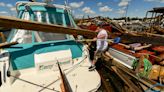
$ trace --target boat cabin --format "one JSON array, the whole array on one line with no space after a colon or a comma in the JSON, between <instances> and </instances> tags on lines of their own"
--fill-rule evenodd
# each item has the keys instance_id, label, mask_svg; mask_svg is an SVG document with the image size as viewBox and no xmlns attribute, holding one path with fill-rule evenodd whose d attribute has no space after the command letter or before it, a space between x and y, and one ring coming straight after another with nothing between
<instances>
[{"instance_id":1,"label":"boat cabin","mask_svg":"<svg viewBox=\"0 0 164 92\"><path fill-rule=\"evenodd\" d=\"M45 92L57 92L61 91L60 85L61 83L60 75L57 63L60 65L62 70L65 74L71 89L72 89L72 92L91 92L95 91L100 87L101 83L101 79L97 71L89 72L88 68L91 64L90 62L88 50L86 46L80 43L77 43L72 35L55 33L48 33L32 30L17 29L13 29L8 39L8 42L18 42L19 44L11 46L10 48L6 48L3 50L1 50L0 57L0 92L36 92L40 91ZM52 4L41 3L37 2L17 2L16 7L19 19L35 21L52 25L60 25L64 27L70 27L77 28L77 27L72 17L70 9L68 6Z\"/></svg>"}]
</instances>

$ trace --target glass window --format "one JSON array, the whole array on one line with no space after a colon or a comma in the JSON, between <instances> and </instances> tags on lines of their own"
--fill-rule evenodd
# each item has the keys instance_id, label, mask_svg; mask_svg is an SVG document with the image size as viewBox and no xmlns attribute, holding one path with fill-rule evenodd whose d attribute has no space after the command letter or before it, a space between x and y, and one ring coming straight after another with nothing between
<instances>
[{"instance_id":1,"label":"glass window","mask_svg":"<svg viewBox=\"0 0 164 92\"><path fill-rule=\"evenodd\" d=\"M16 29L12 31L15 31L13 32L15 33L11 32L12 33L11 36L12 34L11 42L18 41L16 42L23 43L31 43L32 41L32 32L27 30L20 29ZM30 20L30 16L28 12L24 12L21 19L28 20Z\"/></svg>"},{"instance_id":2,"label":"glass window","mask_svg":"<svg viewBox=\"0 0 164 92\"><path fill-rule=\"evenodd\" d=\"M46 12L41 12L41 20L43 23L47 23L46 18Z\"/></svg>"},{"instance_id":3,"label":"glass window","mask_svg":"<svg viewBox=\"0 0 164 92\"><path fill-rule=\"evenodd\" d=\"M63 22L62 13L56 13L55 16L56 20L56 24L61 25L63 25Z\"/></svg>"},{"instance_id":4,"label":"glass window","mask_svg":"<svg viewBox=\"0 0 164 92\"><path fill-rule=\"evenodd\" d=\"M21 38L23 38L22 43L31 43L32 41L32 31L25 30L24 36Z\"/></svg>"},{"instance_id":5,"label":"glass window","mask_svg":"<svg viewBox=\"0 0 164 92\"><path fill-rule=\"evenodd\" d=\"M52 12L37 12L33 13L35 14L35 19L34 17L35 21L43 22L49 24L54 24L63 25L63 20L62 16L63 14L62 13ZM66 34L51 33L40 32L36 32L35 35L35 41L38 42L52 41L55 40L62 40L67 39L66 36Z\"/></svg>"},{"instance_id":6,"label":"glass window","mask_svg":"<svg viewBox=\"0 0 164 92\"><path fill-rule=\"evenodd\" d=\"M53 41L58 40L65 40L66 39L66 35L65 34L51 33L38 32L40 37L42 41L42 42L47 41L52 41L55 40Z\"/></svg>"},{"instance_id":7,"label":"glass window","mask_svg":"<svg viewBox=\"0 0 164 92\"><path fill-rule=\"evenodd\" d=\"M49 13L49 22L52 24L56 24L56 19L53 13Z\"/></svg>"},{"instance_id":8,"label":"glass window","mask_svg":"<svg viewBox=\"0 0 164 92\"><path fill-rule=\"evenodd\" d=\"M30 16L29 12L25 11L23 13L21 17L21 19L27 20L34 19L34 21L36 21L49 24L62 25L62 26L65 25L69 27L73 27L73 23L71 21L69 17L69 13L66 11L56 11L56 9L54 8L47 8L47 11L34 11L34 16ZM47 41L60 40L69 39L68 35L67 37L66 34L50 33L40 32L36 31L34 34L35 38L35 42L42 42ZM20 43L31 43L32 41L32 31L19 29L15 29L13 36L11 39L11 41L18 41ZM33 18L30 17L35 17ZM64 24L65 23L67 24Z\"/></svg>"},{"instance_id":9,"label":"glass window","mask_svg":"<svg viewBox=\"0 0 164 92\"><path fill-rule=\"evenodd\" d=\"M65 14L65 18L67 27L72 27L71 22L69 16L67 12L63 13Z\"/></svg>"}]
</instances>

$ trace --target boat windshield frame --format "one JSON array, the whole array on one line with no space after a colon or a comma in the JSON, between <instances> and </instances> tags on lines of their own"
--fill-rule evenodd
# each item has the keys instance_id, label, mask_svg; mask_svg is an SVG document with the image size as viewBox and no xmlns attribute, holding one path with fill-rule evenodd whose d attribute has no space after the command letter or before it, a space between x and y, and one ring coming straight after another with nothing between
<instances>
[{"instance_id":1,"label":"boat windshield frame","mask_svg":"<svg viewBox=\"0 0 164 92\"><path fill-rule=\"evenodd\" d=\"M22 19L35 21L49 24L53 24L62 26L67 27L77 28L77 25L75 24L71 14L69 10L60 8L49 7L47 6L43 6L45 10L44 11L38 10L38 11L30 9L30 11L26 10L21 10L17 9L18 11L18 18ZM29 43L44 42L48 41L63 40L74 40L74 37L71 35L65 34L53 33L49 33L34 31L30 31L29 33L29 30L17 29L13 29L8 39L8 42L18 41L20 43ZM24 34L28 33L28 36L31 40L30 39L26 41L22 41L23 39L23 37L27 37L27 36L22 36L22 39L21 37L15 38L14 38L19 32L20 31L24 31ZM30 35L29 34L31 34L31 38Z\"/></svg>"}]
</instances>

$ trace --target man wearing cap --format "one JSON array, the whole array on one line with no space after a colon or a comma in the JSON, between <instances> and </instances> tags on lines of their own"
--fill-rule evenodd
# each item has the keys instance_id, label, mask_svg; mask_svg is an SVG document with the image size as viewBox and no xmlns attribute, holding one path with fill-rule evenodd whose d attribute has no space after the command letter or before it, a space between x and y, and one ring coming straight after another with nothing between
<instances>
[{"instance_id":1,"label":"man wearing cap","mask_svg":"<svg viewBox=\"0 0 164 92\"><path fill-rule=\"evenodd\" d=\"M102 53L106 51L108 47L108 41L107 43L108 34L106 30L101 27L103 27L102 24L99 24L97 28L96 32L98 32L97 38L96 36L94 39L95 42L96 40L96 46L97 44L96 49L96 50L94 54L94 58L90 67L89 66L89 71L91 71L95 69L96 68L95 63L96 63L98 58L100 57Z\"/></svg>"}]
</instances>

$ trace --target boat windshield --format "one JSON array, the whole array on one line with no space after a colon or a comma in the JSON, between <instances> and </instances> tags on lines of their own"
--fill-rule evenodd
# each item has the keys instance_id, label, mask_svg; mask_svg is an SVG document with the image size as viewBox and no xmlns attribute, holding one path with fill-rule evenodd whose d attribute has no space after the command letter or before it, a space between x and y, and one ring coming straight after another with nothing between
<instances>
[{"instance_id":1,"label":"boat windshield","mask_svg":"<svg viewBox=\"0 0 164 92\"><path fill-rule=\"evenodd\" d=\"M24 11L24 13L22 13L21 18L25 20L31 20L40 22L44 23L51 24L59 25L69 27L75 27L72 22L69 15L66 11L62 12L60 12L52 11L51 9L50 13L47 9L47 11L35 11L33 12L33 16L30 15L32 14L28 13L30 12ZM17 30L15 29L14 33L11 34L14 36L12 36L10 41L18 41L19 43L23 43L40 42L50 41L59 40L63 40L72 38L73 40L73 37L69 35L65 34L51 33L40 32L36 31L32 31L19 29Z\"/></svg>"}]
</instances>

